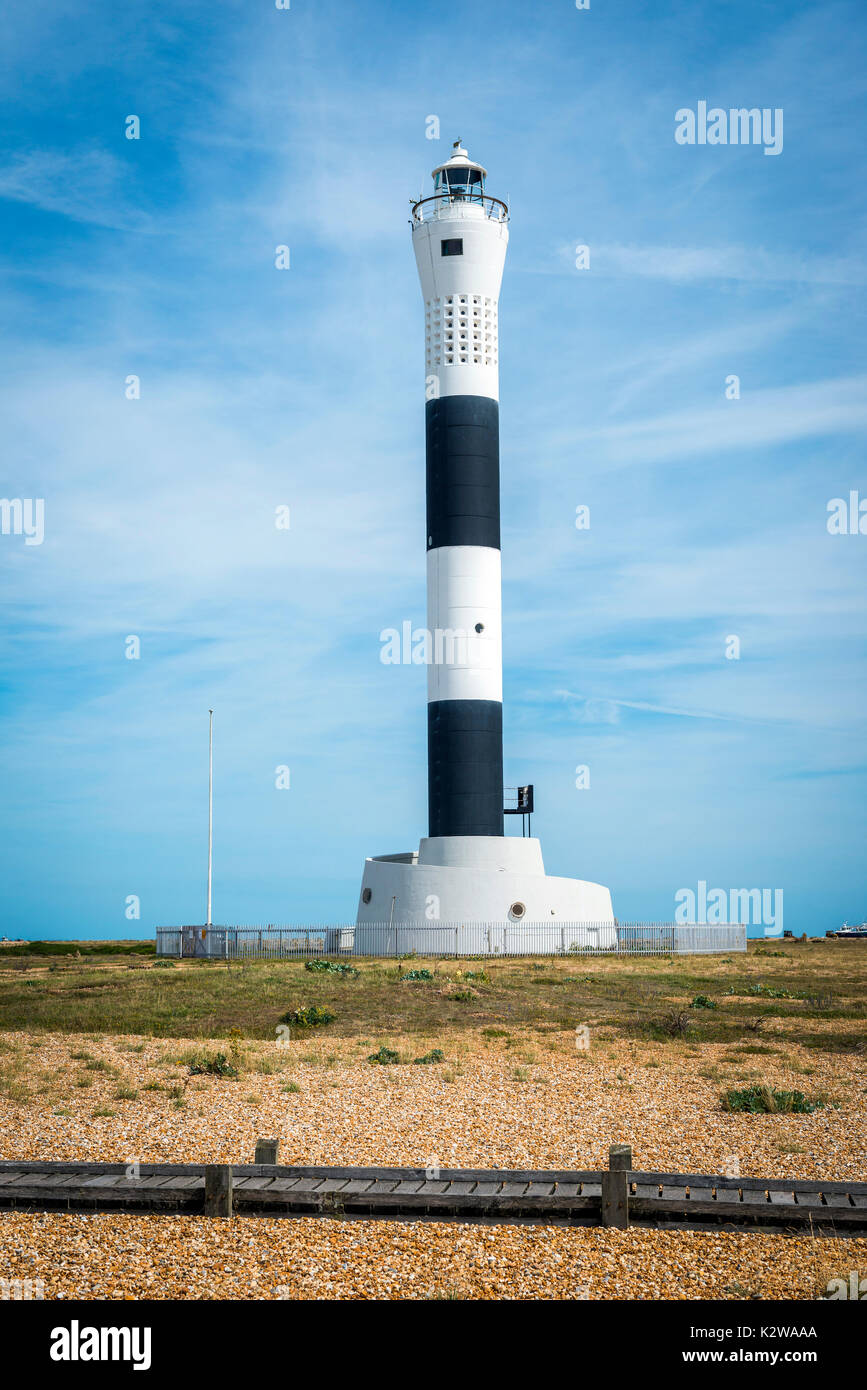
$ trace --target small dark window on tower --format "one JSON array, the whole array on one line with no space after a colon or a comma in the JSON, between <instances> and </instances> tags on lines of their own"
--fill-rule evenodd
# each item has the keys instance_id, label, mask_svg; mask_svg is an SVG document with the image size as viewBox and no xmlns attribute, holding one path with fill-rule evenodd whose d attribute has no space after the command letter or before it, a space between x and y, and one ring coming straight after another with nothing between
<instances>
[{"instance_id":1,"label":"small dark window on tower","mask_svg":"<svg viewBox=\"0 0 867 1390\"><path fill-rule=\"evenodd\" d=\"M441 252L442 256L456 256L463 255L463 239L443 239L441 242Z\"/></svg>"}]
</instances>

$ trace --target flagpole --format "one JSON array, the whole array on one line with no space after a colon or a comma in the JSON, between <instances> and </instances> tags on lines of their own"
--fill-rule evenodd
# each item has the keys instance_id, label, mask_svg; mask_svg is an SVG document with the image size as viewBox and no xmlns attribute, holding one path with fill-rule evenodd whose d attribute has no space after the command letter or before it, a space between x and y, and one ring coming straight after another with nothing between
<instances>
[{"instance_id":1,"label":"flagpole","mask_svg":"<svg viewBox=\"0 0 867 1390\"><path fill-rule=\"evenodd\" d=\"M208 867L207 890L207 926L211 927L212 909L212 840L213 818L213 712L212 708L209 712L209 806L208 829Z\"/></svg>"}]
</instances>

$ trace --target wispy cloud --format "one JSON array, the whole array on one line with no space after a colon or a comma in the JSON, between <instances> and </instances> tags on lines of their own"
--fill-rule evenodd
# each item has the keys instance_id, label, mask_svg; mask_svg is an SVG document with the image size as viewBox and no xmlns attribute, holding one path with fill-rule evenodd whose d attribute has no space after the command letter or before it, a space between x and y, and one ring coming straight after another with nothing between
<instances>
[{"instance_id":1,"label":"wispy cloud","mask_svg":"<svg viewBox=\"0 0 867 1390\"><path fill-rule=\"evenodd\" d=\"M618 244L603 243L590 247L592 273L599 276L651 278L689 284L706 281L727 281L817 285L862 285L867 283L867 260L854 256L799 254L757 246L689 246ZM575 247L565 244L557 250L562 272L574 273Z\"/></svg>"},{"instance_id":2,"label":"wispy cloud","mask_svg":"<svg viewBox=\"0 0 867 1390\"><path fill-rule=\"evenodd\" d=\"M751 391L746 384L738 400L726 400L721 381L718 405L697 408L693 406L671 413L558 434L559 440L577 442L592 440L597 448L603 448L609 463L646 465L666 461L691 460L700 455L781 445L789 442L863 432L867 424L867 377L861 375Z\"/></svg>"},{"instance_id":3,"label":"wispy cloud","mask_svg":"<svg viewBox=\"0 0 867 1390\"><path fill-rule=\"evenodd\" d=\"M114 155L102 149L89 149L73 152L45 149L37 149L19 155L0 168L0 197L64 216L76 221L130 231L147 232L153 228L153 219L149 214L128 203L124 185L126 173L123 162Z\"/></svg>"}]
</instances>

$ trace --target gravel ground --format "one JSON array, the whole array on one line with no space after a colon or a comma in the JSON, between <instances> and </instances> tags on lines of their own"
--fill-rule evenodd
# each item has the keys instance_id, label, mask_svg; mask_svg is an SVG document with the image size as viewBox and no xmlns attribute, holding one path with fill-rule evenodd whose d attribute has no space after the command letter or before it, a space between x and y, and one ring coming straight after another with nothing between
<instances>
[{"instance_id":1,"label":"gravel ground","mask_svg":"<svg viewBox=\"0 0 867 1390\"><path fill-rule=\"evenodd\" d=\"M761 1054L726 1045L643 1044L597 1039L590 1053L577 1052L571 1033L535 1031L508 1039L458 1033L426 1038L329 1039L241 1044L242 1071L237 1080L190 1076L187 1062L194 1052L229 1051L229 1043L41 1034L6 1034L0 1042L0 1155L3 1159L252 1162L256 1136L279 1136L281 1163L593 1168L605 1165L611 1142L632 1142L635 1167L722 1173L735 1156L744 1175L866 1179L865 1066L861 1057L787 1047L764 1035ZM377 1222L248 1218L228 1223L189 1217L0 1213L0 1277L44 1279L46 1297L288 1298L809 1298L818 1296L829 1278L867 1272L867 1242L782 1236ZM729 1115L718 1107L721 1089L757 1080L827 1098L827 1107L806 1115ZM446 1053L444 1065L378 1067L365 1060L384 1041L408 1061L438 1046Z\"/></svg>"},{"instance_id":2,"label":"gravel ground","mask_svg":"<svg viewBox=\"0 0 867 1390\"><path fill-rule=\"evenodd\" d=\"M636 1168L718 1173L736 1156L742 1175L865 1179L867 1164L867 1068L862 1058L793 1048L768 1055L744 1054L729 1046L644 1045L599 1041L590 1053L578 1053L569 1033L515 1039L450 1036L385 1040L407 1060L440 1046L447 1060L442 1065L371 1066L365 1058L383 1041L321 1038L280 1047L275 1043L245 1043L243 1070L238 1080L190 1076L186 1059L198 1050L212 1055L230 1044L216 1040L194 1048L189 1041L6 1034L2 1070L17 1069L17 1100L0 1094L0 1157L8 1158L162 1162L252 1161L257 1135L280 1137L280 1161L289 1163L423 1166L435 1158L441 1166L588 1168L606 1166L609 1144L630 1141ZM829 1105L808 1115L727 1115L719 1106L720 1090L755 1080L828 1098ZM124 1089L137 1091L134 1099L115 1098Z\"/></svg>"},{"instance_id":3,"label":"gravel ground","mask_svg":"<svg viewBox=\"0 0 867 1390\"><path fill-rule=\"evenodd\" d=\"M779 1236L517 1226L488 1227L426 1223L245 1218L229 1222L195 1217L39 1214L0 1213L0 1266L6 1279L43 1279L45 1299L584 1299L813 1299L822 1296L831 1277L848 1279L851 1270L867 1273L867 1240L838 1241Z\"/></svg>"}]
</instances>

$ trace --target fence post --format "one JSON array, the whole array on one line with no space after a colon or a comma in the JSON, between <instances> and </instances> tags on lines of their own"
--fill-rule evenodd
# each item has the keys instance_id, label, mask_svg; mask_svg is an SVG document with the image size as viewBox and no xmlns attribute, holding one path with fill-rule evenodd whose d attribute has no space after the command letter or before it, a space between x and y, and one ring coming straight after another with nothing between
<instances>
[{"instance_id":1,"label":"fence post","mask_svg":"<svg viewBox=\"0 0 867 1390\"><path fill-rule=\"evenodd\" d=\"M275 1138L259 1138L256 1143L254 1163L259 1164L277 1164L279 1144L279 1139Z\"/></svg>"},{"instance_id":2,"label":"fence post","mask_svg":"<svg viewBox=\"0 0 867 1390\"><path fill-rule=\"evenodd\" d=\"M205 1165L205 1192L204 1215L215 1217L232 1217L233 1170L230 1165L216 1164Z\"/></svg>"},{"instance_id":3,"label":"fence post","mask_svg":"<svg viewBox=\"0 0 867 1390\"><path fill-rule=\"evenodd\" d=\"M609 1170L602 1173L601 1215L603 1225L617 1229L627 1229L629 1225L629 1175L632 1165L632 1150L629 1144L616 1144L609 1148Z\"/></svg>"}]
</instances>

